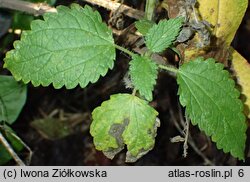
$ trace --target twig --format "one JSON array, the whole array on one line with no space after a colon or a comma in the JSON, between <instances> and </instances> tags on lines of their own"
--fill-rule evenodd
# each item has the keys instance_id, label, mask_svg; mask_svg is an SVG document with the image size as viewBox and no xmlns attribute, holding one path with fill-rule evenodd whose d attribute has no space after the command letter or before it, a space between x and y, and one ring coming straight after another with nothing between
<instances>
[{"instance_id":1,"label":"twig","mask_svg":"<svg viewBox=\"0 0 250 182\"><path fill-rule=\"evenodd\" d=\"M4 146L8 152L17 163L19 166L25 166L24 162L22 161L13 149L8 142L4 137L0 131L0 141Z\"/></svg>"},{"instance_id":2,"label":"twig","mask_svg":"<svg viewBox=\"0 0 250 182\"><path fill-rule=\"evenodd\" d=\"M82 0L95 5L101 6L112 11L116 11L119 7L119 12L121 12L127 16L132 17L130 18L141 19L144 17L144 12L137 10L126 5L109 0Z\"/></svg>"},{"instance_id":3,"label":"twig","mask_svg":"<svg viewBox=\"0 0 250 182\"><path fill-rule=\"evenodd\" d=\"M203 159L205 164L210 165L214 165L214 163L207 158L198 148L190 135L189 136L189 140L187 140L188 143L197 154ZM184 133L179 124L175 116L174 117L174 113L172 109L170 109L170 115L173 122L177 130L184 136ZM180 119L180 120L184 121L182 116ZM181 110L179 110L179 115L181 112Z\"/></svg>"},{"instance_id":4,"label":"twig","mask_svg":"<svg viewBox=\"0 0 250 182\"><path fill-rule=\"evenodd\" d=\"M184 131L185 129L185 138L183 146L183 155L186 159L187 155L188 143L189 131L189 127L190 121L187 117L186 115L186 125Z\"/></svg>"},{"instance_id":5,"label":"twig","mask_svg":"<svg viewBox=\"0 0 250 182\"><path fill-rule=\"evenodd\" d=\"M36 16L38 16L44 14L46 12L56 12L57 10L55 8L51 7L44 3L32 3L24 1L18 0L0 0L0 8L5 8L9 9L16 10L28 13L28 14L32 14Z\"/></svg>"}]
</instances>

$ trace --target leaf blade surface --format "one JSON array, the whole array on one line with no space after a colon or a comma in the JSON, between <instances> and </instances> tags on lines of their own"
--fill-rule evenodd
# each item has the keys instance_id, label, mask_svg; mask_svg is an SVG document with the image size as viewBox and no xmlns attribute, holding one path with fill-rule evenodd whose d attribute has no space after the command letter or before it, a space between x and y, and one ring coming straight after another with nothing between
<instances>
[{"instance_id":1,"label":"leaf blade surface","mask_svg":"<svg viewBox=\"0 0 250 182\"><path fill-rule=\"evenodd\" d=\"M178 35L182 26L183 20L182 16L177 18L166 20L162 20L157 24L153 25L148 31L147 35L146 36L146 42L147 48L151 50L153 52L157 52L155 53L161 52L165 49L169 47L171 45Z\"/></svg>"},{"instance_id":2,"label":"leaf blade surface","mask_svg":"<svg viewBox=\"0 0 250 182\"><path fill-rule=\"evenodd\" d=\"M26 101L27 92L27 88L24 84L16 82L14 78L11 76L0 76L0 121L5 121L9 124L11 124L16 120L22 109Z\"/></svg>"},{"instance_id":3,"label":"leaf blade surface","mask_svg":"<svg viewBox=\"0 0 250 182\"><path fill-rule=\"evenodd\" d=\"M130 63L129 73L131 77L131 80L136 90L139 90L140 95L145 97L148 101L152 101L153 95L152 97L152 93L155 83L156 85L157 73L157 68L158 68L155 62L146 57L136 56L135 55Z\"/></svg>"},{"instance_id":4,"label":"leaf blade surface","mask_svg":"<svg viewBox=\"0 0 250 182\"><path fill-rule=\"evenodd\" d=\"M178 92L182 106L186 107L186 111L191 120L194 125L198 124L199 128L204 131L208 136L212 136L212 140L217 143L217 147L225 152L230 152L234 157L238 157L240 159L244 159L244 153L246 138L246 127L245 118L243 112L243 104L238 98L240 94L235 88L234 81L229 77L229 73L223 69L223 65L219 63L216 64L214 59L208 59L205 61L201 58L198 59L182 65L177 75L177 81L179 85L179 89Z\"/></svg>"},{"instance_id":5,"label":"leaf blade surface","mask_svg":"<svg viewBox=\"0 0 250 182\"><path fill-rule=\"evenodd\" d=\"M14 43L15 49L7 53L4 66L10 70L16 80L23 80L25 83L32 82L34 86L42 85L47 86L52 83L55 88L60 88L65 85L67 89L75 88L79 83L81 87L85 87L90 82L94 83L98 80L100 76L104 76L108 70L113 68L115 53L114 43L111 30L102 22L100 14L98 12L94 12L88 5L83 8L76 4L73 4L70 8L63 6L57 7L57 13L46 13L44 16L44 21L40 20L33 21L31 25L31 31L26 31L22 33L21 40Z\"/></svg>"},{"instance_id":6,"label":"leaf blade surface","mask_svg":"<svg viewBox=\"0 0 250 182\"><path fill-rule=\"evenodd\" d=\"M106 156L112 159L115 155L123 149L125 144L127 145L128 153L127 151L126 160L128 162L134 162L143 155L153 148L154 144L154 139L156 135L156 128L158 127L158 123L156 121L156 116L159 114L152 107L148 105L146 101L142 100L135 96L128 94L117 94L111 96L110 100L103 102L101 106L96 108L92 113L93 121L90 128L90 132L94 139L94 143L97 150L102 150Z\"/></svg>"}]
</instances>

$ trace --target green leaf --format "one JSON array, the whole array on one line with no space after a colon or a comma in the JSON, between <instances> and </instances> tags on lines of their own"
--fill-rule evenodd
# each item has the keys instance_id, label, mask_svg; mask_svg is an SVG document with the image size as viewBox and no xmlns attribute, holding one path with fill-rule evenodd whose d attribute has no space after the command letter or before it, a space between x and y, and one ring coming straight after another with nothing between
<instances>
[{"instance_id":1,"label":"green leaf","mask_svg":"<svg viewBox=\"0 0 250 182\"><path fill-rule=\"evenodd\" d=\"M129 73L131 77L131 80L136 90L139 90L140 95L144 96L148 101L151 101L152 99L152 93L155 83L156 85L157 73L157 68L158 68L155 62L151 61L149 58L145 57L138 56L134 56L132 61L130 63Z\"/></svg>"},{"instance_id":2,"label":"green leaf","mask_svg":"<svg viewBox=\"0 0 250 182\"><path fill-rule=\"evenodd\" d=\"M135 22L135 26L140 33L144 36L148 33L149 29L152 28L153 25L155 25L155 23L151 21L144 19L140 20Z\"/></svg>"},{"instance_id":3,"label":"green leaf","mask_svg":"<svg viewBox=\"0 0 250 182\"><path fill-rule=\"evenodd\" d=\"M146 36L146 44L149 49L154 52L161 52L165 49L169 47L176 38L178 35L181 29L183 21L183 17L179 17L174 19L164 20L160 21L157 25L155 25L150 29L149 30Z\"/></svg>"},{"instance_id":4,"label":"green leaf","mask_svg":"<svg viewBox=\"0 0 250 182\"><path fill-rule=\"evenodd\" d=\"M223 70L223 65L219 63L215 63L215 59L208 59L205 61L201 58L194 60L182 65L177 74L177 79L179 86L179 90L178 92L182 106L186 107L186 112L194 125L198 124L199 128L204 131L208 136L212 136L212 140L217 144L218 149L223 149L224 152L230 152L234 157L238 157L240 159L244 159L244 153L246 138L246 131L247 127L245 122L245 118L243 112L243 104L238 98L240 94L238 90L236 90L234 81L230 77L228 71Z\"/></svg>"},{"instance_id":5,"label":"green leaf","mask_svg":"<svg viewBox=\"0 0 250 182\"><path fill-rule=\"evenodd\" d=\"M14 44L15 49L7 53L4 66L10 70L16 80L23 80L25 84L30 81L36 86L40 85L47 86L53 82L54 88L60 88L65 85L67 89L75 88L79 83L81 87L85 87L90 82L94 83L99 79L100 75L104 76L107 72L109 68L113 68L115 56L114 39L113 41L112 33L102 21L100 14L87 6L83 8L76 4L73 4L70 8L63 6L57 7L57 13L46 13L44 16L44 21L40 20L36 20L31 23L31 30L23 32L21 37L21 41L16 41Z\"/></svg>"},{"instance_id":6,"label":"green leaf","mask_svg":"<svg viewBox=\"0 0 250 182\"><path fill-rule=\"evenodd\" d=\"M11 76L0 76L0 121L5 121L10 124L11 124L16 120L24 105L26 101L27 89L26 85L16 82L14 78Z\"/></svg>"},{"instance_id":7,"label":"green leaf","mask_svg":"<svg viewBox=\"0 0 250 182\"><path fill-rule=\"evenodd\" d=\"M103 102L101 106L96 108L92 113L93 121L90 128L90 132L94 139L94 143L97 150L102 150L107 157L112 159L115 155L123 149L126 143L128 151L126 155L126 162L134 162L153 148L155 141L156 132L159 122L155 117L159 114L152 107L148 105L146 101L142 100L135 96L128 94L117 94L111 96L110 100Z\"/></svg>"},{"instance_id":8,"label":"green leaf","mask_svg":"<svg viewBox=\"0 0 250 182\"><path fill-rule=\"evenodd\" d=\"M15 133L11 128L6 125L3 126L5 127L1 127L0 130L0 131L9 143L13 149L17 152L20 152L24 147L20 140L13 136ZM0 165L3 165L12 159L11 155L9 153L3 144L0 141Z\"/></svg>"}]
</instances>

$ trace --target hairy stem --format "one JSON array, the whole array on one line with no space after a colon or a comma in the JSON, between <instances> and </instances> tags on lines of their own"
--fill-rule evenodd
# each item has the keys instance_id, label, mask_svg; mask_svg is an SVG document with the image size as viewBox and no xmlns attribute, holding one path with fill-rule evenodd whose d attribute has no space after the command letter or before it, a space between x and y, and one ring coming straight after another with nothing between
<instances>
[{"instance_id":1,"label":"hairy stem","mask_svg":"<svg viewBox=\"0 0 250 182\"><path fill-rule=\"evenodd\" d=\"M162 65L158 64L158 67L167 71L168 71L176 73L178 72L178 69L172 66Z\"/></svg>"},{"instance_id":2,"label":"hairy stem","mask_svg":"<svg viewBox=\"0 0 250 182\"><path fill-rule=\"evenodd\" d=\"M186 115L185 119L186 117L186 123L184 131L185 129L185 140L183 146L183 155L186 159L187 155L188 143L189 131L189 127L190 121Z\"/></svg>"},{"instance_id":3,"label":"hairy stem","mask_svg":"<svg viewBox=\"0 0 250 182\"><path fill-rule=\"evenodd\" d=\"M137 91L134 87L132 94L134 96L135 96Z\"/></svg>"},{"instance_id":4,"label":"hairy stem","mask_svg":"<svg viewBox=\"0 0 250 182\"><path fill-rule=\"evenodd\" d=\"M158 67L164 70L169 71L175 73L179 72L178 71L178 69L172 66L165 65L159 64L158 63ZM116 44L114 44L115 48L116 48L121 51L127 54L132 57L136 55L136 54L131 51L130 51L127 49L123 47ZM150 55L150 52L149 53Z\"/></svg>"},{"instance_id":5,"label":"hairy stem","mask_svg":"<svg viewBox=\"0 0 250 182\"><path fill-rule=\"evenodd\" d=\"M196 144L190 135L189 136L189 140L187 140L188 143L192 148L199 156L203 158L205 165L216 165L206 157L196 145ZM170 115L173 122L177 130L184 136L185 136L182 129L181 128L178 122L176 117L175 116L173 109L171 107L170 111ZM183 115L181 111L181 107L180 104L178 109L180 122L183 126L184 128L185 123L183 117Z\"/></svg>"},{"instance_id":6,"label":"hairy stem","mask_svg":"<svg viewBox=\"0 0 250 182\"><path fill-rule=\"evenodd\" d=\"M116 44L114 44L115 48L116 48L121 51L127 54L132 57L135 56L135 52L134 54L132 51L130 51L127 49L123 47Z\"/></svg>"}]
</instances>

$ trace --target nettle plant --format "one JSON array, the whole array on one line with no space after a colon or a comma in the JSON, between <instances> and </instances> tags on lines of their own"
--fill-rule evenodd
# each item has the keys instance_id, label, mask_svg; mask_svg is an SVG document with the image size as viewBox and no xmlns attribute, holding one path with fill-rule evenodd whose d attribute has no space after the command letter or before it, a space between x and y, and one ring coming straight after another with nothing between
<instances>
[{"instance_id":1,"label":"nettle plant","mask_svg":"<svg viewBox=\"0 0 250 182\"><path fill-rule=\"evenodd\" d=\"M222 149L225 153L230 152L232 156L243 160L246 138L246 119L243 113L243 104L239 98L240 93L235 87L235 83L228 71L224 70L224 65L211 58L205 59L201 57L186 62L178 68L168 65L160 65L152 58L152 54L161 52L172 46L183 27L184 18L180 17L167 20L162 20L156 25L143 20L136 23L138 30L145 37L145 41L148 51L142 55L137 54L116 44L112 36L112 32L102 20L100 14L87 5L84 8L74 3L70 8L63 6L57 6L57 13L47 13L43 15L44 20L36 20L31 23L31 30L22 32L21 40L14 42L14 49L8 52L4 61L4 67L9 70L17 81L21 81L25 84L30 82L35 86L47 86L51 84L57 89L64 86L68 89L72 89L79 85L83 88L90 83L96 83L101 76L105 76L109 69L113 69L117 49L129 55L131 59L128 72L133 86L130 93L119 93L111 96L92 112L93 121L90 128L90 132L93 137L96 149L102 151L108 158L112 158L126 146L127 150L126 157L126 162L134 162L153 148L157 131L160 124L158 113L149 103L153 98L153 92L158 72L162 70L175 74L179 88L178 93L181 105L185 108L186 115L191 121L193 125L197 125L203 131L216 143L218 149ZM13 97L0 101L6 104L6 113L11 113L12 104L23 106L23 100ZM18 93L21 94L25 87L21 86ZM12 78L4 76L4 79L13 81Z\"/></svg>"}]
</instances>

